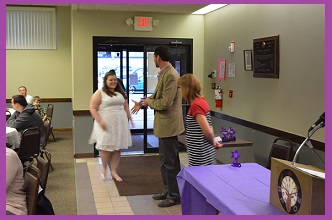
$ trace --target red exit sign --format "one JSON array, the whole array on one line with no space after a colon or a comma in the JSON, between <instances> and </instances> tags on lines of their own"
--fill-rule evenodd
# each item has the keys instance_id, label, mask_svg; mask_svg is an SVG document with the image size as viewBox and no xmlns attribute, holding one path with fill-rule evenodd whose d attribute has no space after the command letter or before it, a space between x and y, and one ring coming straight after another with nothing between
<instances>
[{"instance_id":1,"label":"red exit sign","mask_svg":"<svg viewBox=\"0 0 332 220\"><path fill-rule=\"evenodd\" d=\"M134 23L134 30L141 31L152 31L152 17L145 17L139 16L135 16Z\"/></svg>"}]
</instances>

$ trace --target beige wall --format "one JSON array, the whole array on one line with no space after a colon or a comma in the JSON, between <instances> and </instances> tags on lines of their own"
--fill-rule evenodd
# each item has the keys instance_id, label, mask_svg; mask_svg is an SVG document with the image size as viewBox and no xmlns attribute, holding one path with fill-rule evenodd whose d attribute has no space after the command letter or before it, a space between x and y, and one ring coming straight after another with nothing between
<instances>
[{"instance_id":1,"label":"beige wall","mask_svg":"<svg viewBox=\"0 0 332 220\"><path fill-rule=\"evenodd\" d=\"M68 7L57 7L58 23L58 49L54 51L6 51L6 97L8 98L17 93L17 86L26 85L31 95L39 95L46 98L73 98L73 110L87 110L92 92L92 36L107 36L185 38L193 38L194 45L193 70L203 84L204 92L212 110L273 128L304 136L308 128L324 110L325 54L324 18L325 14L324 5L230 5L205 16L189 15L170 15L164 14L87 11L73 11ZM252 39L266 37L280 34L280 79L273 79L253 78L252 71L243 71L243 49L252 49ZM223 110L214 108L213 92L210 88L212 82L217 81L207 77L208 73L217 68L217 62L220 58L236 64L236 78L228 79L224 82L217 82L223 87L225 92ZM135 32L132 28L125 25L124 20L135 15L148 16L160 19L160 26L154 28L152 32ZM228 52L227 46L232 39L236 42L236 52L232 54ZM313 138L324 142L324 128L315 134ZM230 100L227 96L229 88L234 90L234 98Z\"/></svg>"},{"instance_id":2,"label":"beige wall","mask_svg":"<svg viewBox=\"0 0 332 220\"><path fill-rule=\"evenodd\" d=\"M22 85L26 86L30 95L38 95L43 98L72 98L72 82L71 59L71 34L70 11L70 7L57 7L57 27L58 33L57 50L6 50L6 98L9 99L14 95L18 94L18 87Z\"/></svg>"},{"instance_id":3,"label":"beige wall","mask_svg":"<svg viewBox=\"0 0 332 220\"><path fill-rule=\"evenodd\" d=\"M325 75L325 10L324 5L230 5L205 16L204 71L204 93L207 97L212 110L238 118L270 127L302 136L306 136L309 126L315 122L324 110L325 104L325 95L324 91ZM252 71L244 71L243 49L252 49L253 39L272 36L280 35L280 79L254 78ZM221 81L207 77L207 73L217 68L218 59L226 59L226 63L236 63L236 77ZM224 89L224 107L220 109L214 107L213 91L211 87L211 82L216 82ZM324 142L324 129L320 129L312 138ZM235 40L235 53L230 53L227 48L231 40ZM228 98L229 89L234 90L234 98Z\"/></svg>"},{"instance_id":4,"label":"beige wall","mask_svg":"<svg viewBox=\"0 0 332 220\"><path fill-rule=\"evenodd\" d=\"M171 38L193 38L194 47L194 64L193 68L198 74L203 81L202 77L204 57L202 52L204 47L204 16L196 15L184 15L164 14L142 13L114 12L92 11L76 11L74 10L72 14L72 47L73 55L72 59L73 69L73 110L84 110L89 108L89 100L93 90L92 77L92 64L93 66L92 51L93 47L92 42L92 37L95 36L140 37ZM152 32L138 32L133 30L133 26L127 26L124 21L129 17L134 17L135 15L148 16L160 19L160 27L154 27Z\"/></svg>"}]
</instances>

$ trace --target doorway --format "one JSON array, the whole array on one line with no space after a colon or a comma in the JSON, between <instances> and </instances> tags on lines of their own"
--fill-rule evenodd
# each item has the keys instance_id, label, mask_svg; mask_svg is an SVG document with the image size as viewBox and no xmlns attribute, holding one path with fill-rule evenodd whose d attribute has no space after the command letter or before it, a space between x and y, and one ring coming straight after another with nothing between
<instances>
[{"instance_id":1,"label":"doorway","mask_svg":"<svg viewBox=\"0 0 332 220\"><path fill-rule=\"evenodd\" d=\"M153 59L154 49L161 45L166 45L170 47L172 55L170 61L173 66L178 72L180 76L184 74L192 71L192 39L146 38L132 38L110 37L93 37L93 85L94 91L102 87L103 77L109 70L114 69L118 78L122 79L125 87L126 92L130 109L134 104L131 100L139 101L143 97L147 97L153 94L155 88L158 81L158 73L159 69L155 67ZM132 115L135 126L130 128L132 134L133 146L128 148L128 150L121 150L122 154L133 154L158 153L158 139L153 134L154 109L147 108L139 111L137 115ZM186 115L188 107L183 100L183 114Z\"/></svg>"}]
</instances>

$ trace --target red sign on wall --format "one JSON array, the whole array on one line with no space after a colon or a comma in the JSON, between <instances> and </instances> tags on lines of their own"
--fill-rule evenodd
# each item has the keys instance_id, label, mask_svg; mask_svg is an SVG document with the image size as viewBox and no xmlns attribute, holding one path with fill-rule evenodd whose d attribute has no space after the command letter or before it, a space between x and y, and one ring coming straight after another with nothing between
<instances>
[{"instance_id":1,"label":"red sign on wall","mask_svg":"<svg viewBox=\"0 0 332 220\"><path fill-rule=\"evenodd\" d=\"M152 31L152 17L145 17L139 16L135 16L134 26L134 30L141 31Z\"/></svg>"}]
</instances>

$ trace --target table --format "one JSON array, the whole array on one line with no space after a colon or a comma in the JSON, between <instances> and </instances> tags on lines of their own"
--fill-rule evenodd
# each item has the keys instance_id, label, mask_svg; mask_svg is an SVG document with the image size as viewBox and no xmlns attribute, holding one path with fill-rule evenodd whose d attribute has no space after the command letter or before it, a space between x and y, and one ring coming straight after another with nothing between
<instances>
[{"instance_id":1,"label":"table","mask_svg":"<svg viewBox=\"0 0 332 220\"><path fill-rule=\"evenodd\" d=\"M237 139L235 141L223 142L219 142L221 143L225 146L222 147L241 147L252 146L253 144L252 142L246 141L239 138L235 138ZM178 138L179 143L183 145L184 147L188 147L186 145L186 135L179 135ZM214 134L215 137L220 136L220 134Z\"/></svg>"},{"instance_id":2,"label":"table","mask_svg":"<svg viewBox=\"0 0 332 220\"><path fill-rule=\"evenodd\" d=\"M6 128L6 143L10 144L12 149L16 149L19 148L20 142L20 138L18 132L15 128L7 127Z\"/></svg>"},{"instance_id":3,"label":"table","mask_svg":"<svg viewBox=\"0 0 332 220\"><path fill-rule=\"evenodd\" d=\"M242 163L242 168L234 167L229 164L218 165L200 166L184 167L177 176L178 185L180 190L182 210L182 215L206 215L217 214L216 210L225 215L283 215L284 213L269 203L270 189L270 179L271 171L255 163Z\"/></svg>"},{"instance_id":4,"label":"table","mask_svg":"<svg viewBox=\"0 0 332 220\"><path fill-rule=\"evenodd\" d=\"M233 151L238 150L238 151L240 155L240 162L251 162L255 161L253 149L251 148L246 148L253 145L253 143L239 138L235 138L237 139L235 141L225 142L221 142L223 145L223 147L216 150L217 157L216 158L219 164L220 163L232 163L233 159L231 157L231 153L229 149L231 147ZM178 140L181 145L186 148L187 147L186 142L186 135L178 135ZM220 133L218 134L214 134L215 137L222 135Z\"/></svg>"},{"instance_id":5,"label":"table","mask_svg":"<svg viewBox=\"0 0 332 220\"><path fill-rule=\"evenodd\" d=\"M11 114L11 116L14 112L15 114L15 110L12 108L6 108L6 110L8 110Z\"/></svg>"}]
</instances>

